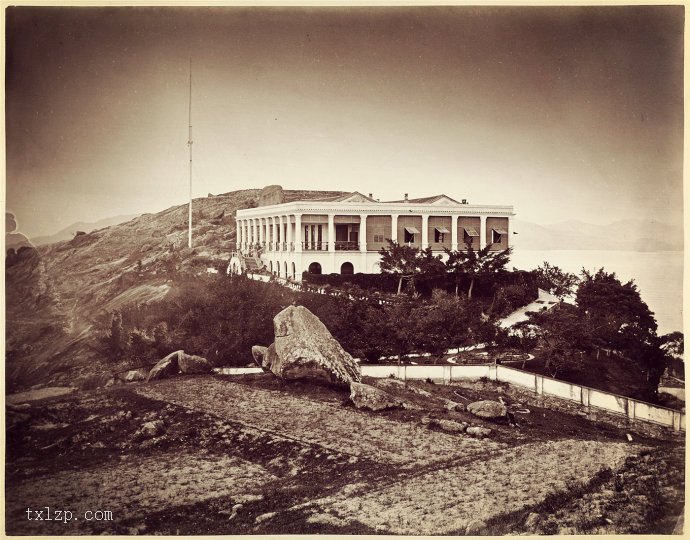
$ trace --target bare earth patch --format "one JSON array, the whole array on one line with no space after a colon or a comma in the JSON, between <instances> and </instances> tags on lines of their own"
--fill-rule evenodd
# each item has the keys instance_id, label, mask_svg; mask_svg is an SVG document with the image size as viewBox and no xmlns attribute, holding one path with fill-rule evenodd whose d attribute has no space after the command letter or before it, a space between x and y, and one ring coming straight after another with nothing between
<instances>
[{"instance_id":1,"label":"bare earth patch","mask_svg":"<svg viewBox=\"0 0 690 540\"><path fill-rule=\"evenodd\" d=\"M16 404L29 402L46 398L58 396L70 393L75 390L73 387L47 387L18 393L17 393L6 396L6 402L10 404Z\"/></svg>"},{"instance_id":2,"label":"bare earth patch","mask_svg":"<svg viewBox=\"0 0 690 540\"><path fill-rule=\"evenodd\" d=\"M506 447L506 444L488 440L480 441L464 436L458 436L432 431L412 423L399 422L343 406L340 399L335 398L330 402L319 401L279 391L261 389L217 379L197 378L193 379L169 379L156 384L138 387L136 392L147 397L166 401L236 421L304 442L316 444L337 451L386 463L417 467L459 458L466 459L481 456Z\"/></svg>"},{"instance_id":3,"label":"bare earth patch","mask_svg":"<svg viewBox=\"0 0 690 540\"><path fill-rule=\"evenodd\" d=\"M627 456L633 455L641 449L624 443L601 443L594 441L563 440L523 446L502 451L499 455L491 459L439 470L401 480L379 489L370 489L359 495L338 496L314 502L309 520L314 523L337 523L344 527L357 522L388 534L402 534L429 535L463 532L472 520L485 521L494 516L536 504L550 494L566 489L569 482L586 482L603 467L619 467Z\"/></svg>"},{"instance_id":4,"label":"bare earth patch","mask_svg":"<svg viewBox=\"0 0 690 540\"><path fill-rule=\"evenodd\" d=\"M82 532L92 524L81 518L86 511L110 510L118 522L167 508L224 496L236 497L259 493L263 485L275 481L275 477L259 465L231 456L208 456L188 453L178 455L156 456L129 460L114 466L110 465L79 471L65 471L40 479L40 489L35 478L12 487L13 493L7 508L7 517L15 523L12 534L66 534ZM26 507L38 509L49 507L54 509L71 509L77 519L69 523L27 520Z\"/></svg>"}]
</instances>

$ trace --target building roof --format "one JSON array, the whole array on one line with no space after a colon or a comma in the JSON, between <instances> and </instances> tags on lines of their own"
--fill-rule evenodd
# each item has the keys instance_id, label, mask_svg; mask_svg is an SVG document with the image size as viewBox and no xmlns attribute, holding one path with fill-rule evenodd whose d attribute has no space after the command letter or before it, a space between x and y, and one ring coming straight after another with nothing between
<instances>
[{"instance_id":1,"label":"building roof","mask_svg":"<svg viewBox=\"0 0 690 540\"><path fill-rule=\"evenodd\" d=\"M440 194L434 196L419 198L403 200L385 201L391 203L406 203L429 204L462 204L455 200L451 198L444 194Z\"/></svg>"},{"instance_id":2,"label":"building roof","mask_svg":"<svg viewBox=\"0 0 690 540\"><path fill-rule=\"evenodd\" d=\"M354 192L346 193L342 195L313 199L317 201L330 202L378 202L373 199L356 191Z\"/></svg>"}]
</instances>

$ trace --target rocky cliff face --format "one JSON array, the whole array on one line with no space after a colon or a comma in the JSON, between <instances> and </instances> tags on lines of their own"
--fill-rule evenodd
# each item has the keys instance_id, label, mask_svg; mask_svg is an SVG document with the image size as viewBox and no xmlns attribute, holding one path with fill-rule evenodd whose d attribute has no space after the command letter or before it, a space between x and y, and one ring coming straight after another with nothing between
<instances>
[{"instance_id":1,"label":"rocky cliff face","mask_svg":"<svg viewBox=\"0 0 690 540\"><path fill-rule=\"evenodd\" d=\"M68 241L63 241L33 249L28 248L6 260L6 273L7 383L9 393L39 383L66 383L112 365L111 359L103 358L95 342L94 324L99 318L131 304L154 302L165 297L172 287L172 278L181 273L197 274L209 266L224 267L236 245L235 211L257 205L260 189L239 191L193 200L193 250L187 248L187 205L176 206L155 214L144 214L124 223L79 235ZM327 197L341 192L287 191L283 192L286 201Z\"/></svg>"}]
</instances>

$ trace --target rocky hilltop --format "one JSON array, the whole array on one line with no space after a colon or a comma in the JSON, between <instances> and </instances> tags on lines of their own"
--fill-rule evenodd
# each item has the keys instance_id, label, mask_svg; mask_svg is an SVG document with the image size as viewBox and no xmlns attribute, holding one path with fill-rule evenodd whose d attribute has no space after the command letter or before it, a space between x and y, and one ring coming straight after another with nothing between
<instances>
[{"instance_id":1,"label":"rocky hilltop","mask_svg":"<svg viewBox=\"0 0 690 540\"><path fill-rule=\"evenodd\" d=\"M187 205L179 205L155 214L143 214L124 223L77 235L72 239L9 253L6 260L6 378L9 392L40 384L59 382L63 385L104 368L108 362L94 345L93 327L98 318L128 305L154 302L163 298L169 293L174 275L204 271L208 267L224 268L236 243L235 216L236 210L258 205L262 190L250 189L196 199L193 204L193 250L187 248ZM285 201L312 199L336 196L342 192L285 190Z\"/></svg>"}]
</instances>

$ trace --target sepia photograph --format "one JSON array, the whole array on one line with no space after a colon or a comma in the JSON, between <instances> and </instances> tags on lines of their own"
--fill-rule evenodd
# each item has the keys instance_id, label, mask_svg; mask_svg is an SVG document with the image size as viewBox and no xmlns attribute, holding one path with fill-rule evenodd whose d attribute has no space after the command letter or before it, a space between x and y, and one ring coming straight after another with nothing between
<instances>
[{"instance_id":1,"label":"sepia photograph","mask_svg":"<svg viewBox=\"0 0 690 540\"><path fill-rule=\"evenodd\" d=\"M156 5L5 5L5 361L4 534L9 536L182 535L363 535L450 536L683 534L685 509L684 264L684 5Z\"/></svg>"}]
</instances>

